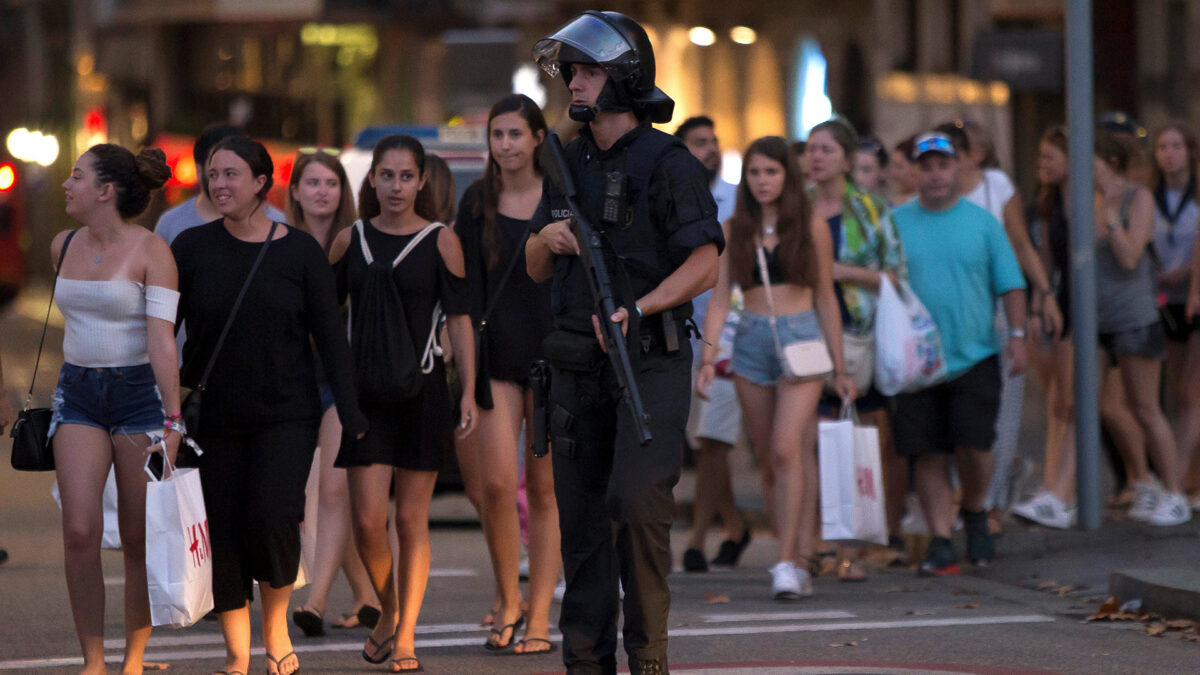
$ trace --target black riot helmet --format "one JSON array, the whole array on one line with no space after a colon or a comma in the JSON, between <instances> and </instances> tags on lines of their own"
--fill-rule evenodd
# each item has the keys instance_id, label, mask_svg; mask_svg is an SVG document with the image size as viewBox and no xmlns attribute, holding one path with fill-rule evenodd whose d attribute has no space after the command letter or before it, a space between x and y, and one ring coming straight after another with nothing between
<instances>
[{"instance_id":1,"label":"black riot helmet","mask_svg":"<svg viewBox=\"0 0 1200 675\"><path fill-rule=\"evenodd\" d=\"M674 101L655 85L655 64L652 46L645 30L635 21L618 12L589 10L571 20L552 34L538 41L533 48L534 59L552 77L561 73L568 86L571 78L570 63L596 64L607 71L609 79L594 106L571 106L570 115L573 120L584 122L592 120L597 112L634 112L637 118L663 124L672 118Z\"/></svg>"}]
</instances>

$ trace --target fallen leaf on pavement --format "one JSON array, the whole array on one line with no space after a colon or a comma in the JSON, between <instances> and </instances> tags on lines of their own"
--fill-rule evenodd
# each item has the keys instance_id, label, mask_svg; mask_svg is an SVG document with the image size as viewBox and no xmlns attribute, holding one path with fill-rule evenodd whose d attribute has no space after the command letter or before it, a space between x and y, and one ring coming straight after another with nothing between
<instances>
[{"instance_id":1,"label":"fallen leaf on pavement","mask_svg":"<svg viewBox=\"0 0 1200 675\"><path fill-rule=\"evenodd\" d=\"M1186 619L1169 620L1166 624L1168 630L1179 630L1184 631L1189 630L1193 630L1197 628L1197 623L1194 621Z\"/></svg>"},{"instance_id":2,"label":"fallen leaf on pavement","mask_svg":"<svg viewBox=\"0 0 1200 675\"><path fill-rule=\"evenodd\" d=\"M1114 620L1115 615L1119 612L1119 600L1114 596L1110 596L1097 610L1086 618L1085 621L1108 620Z\"/></svg>"},{"instance_id":3,"label":"fallen leaf on pavement","mask_svg":"<svg viewBox=\"0 0 1200 675\"><path fill-rule=\"evenodd\" d=\"M1146 628L1146 634L1152 636L1160 636L1166 632L1167 628L1165 624L1159 623L1148 624Z\"/></svg>"},{"instance_id":4,"label":"fallen leaf on pavement","mask_svg":"<svg viewBox=\"0 0 1200 675\"><path fill-rule=\"evenodd\" d=\"M166 670L170 667L170 663L160 662L143 662L143 670L152 671L157 671Z\"/></svg>"},{"instance_id":5,"label":"fallen leaf on pavement","mask_svg":"<svg viewBox=\"0 0 1200 675\"><path fill-rule=\"evenodd\" d=\"M962 609L977 609L981 606L979 602L972 602L968 603L964 603L955 605L955 608Z\"/></svg>"},{"instance_id":6,"label":"fallen leaf on pavement","mask_svg":"<svg viewBox=\"0 0 1200 675\"><path fill-rule=\"evenodd\" d=\"M706 592L703 597L704 603L715 604L728 603L731 601L729 595L725 594L717 594L710 592Z\"/></svg>"},{"instance_id":7,"label":"fallen leaf on pavement","mask_svg":"<svg viewBox=\"0 0 1200 675\"><path fill-rule=\"evenodd\" d=\"M1190 642L1200 642L1200 633L1193 630L1184 632L1181 636L1182 640Z\"/></svg>"},{"instance_id":8,"label":"fallen leaf on pavement","mask_svg":"<svg viewBox=\"0 0 1200 675\"><path fill-rule=\"evenodd\" d=\"M833 647L854 647L858 645L858 643L854 641L849 642L839 643L832 643L828 646Z\"/></svg>"},{"instance_id":9,"label":"fallen leaf on pavement","mask_svg":"<svg viewBox=\"0 0 1200 675\"><path fill-rule=\"evenodd\" d=\"M1065 598L1070 591L1076 590L1077 587L1068 585L1059 587L1056 591L1057 595L1061 598Z\"/></svg>"},{"instance_id":10,"label":"fallen leaf on pavement","mask_svg":"<svg viewBox=\"0 0 1200 675\"><path fill-rule=\"evenodd\" d=\"M1056 590L1059 586L1058 582L1049 580L1039 583L1035 588L1040 591L1049 590Z\"/></svg>"}]
</instances>

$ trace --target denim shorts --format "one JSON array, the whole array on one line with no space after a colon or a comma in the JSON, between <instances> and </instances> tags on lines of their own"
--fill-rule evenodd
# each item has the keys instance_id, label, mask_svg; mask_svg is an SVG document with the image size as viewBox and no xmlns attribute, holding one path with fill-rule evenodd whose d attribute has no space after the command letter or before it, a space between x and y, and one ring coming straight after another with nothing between
<instances>
[{"instance_id":1,"label":"denim shorts","mask_svg":"<svg viewBox=\"0 0 1200 675\"><path fill-rule=\"evenodd\" d=\"M777 353L776 344L768 316L746 312L742 312L734 341L732 368L736 374L762 386L774 386L783 375L782 367ZM814 312L811 310L777 317L780 344L785 345L796 341L817 339L821 337L820 327Z\"/></svg>"},{"instance_id":2,"label":"denim shorts","mask_svg":"<svg viewBox=\"0 0 1200 675\"><path fill-rule=\"evenodd\" d=\"M53 412L50 432L52 436L59 424L79 424L103 429L112 435L121 434L125 435L163 431L165 413L152 368L149 364L121 367L87 368L65 363L61 371L53 401Z\"/></svg>"}]
</instances>

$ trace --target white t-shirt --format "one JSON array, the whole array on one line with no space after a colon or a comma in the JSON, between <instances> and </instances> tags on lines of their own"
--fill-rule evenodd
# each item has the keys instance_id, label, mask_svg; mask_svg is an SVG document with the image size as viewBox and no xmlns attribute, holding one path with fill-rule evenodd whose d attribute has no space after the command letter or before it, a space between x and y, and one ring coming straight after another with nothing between
<instances>
[{"instance_id":1,"label":"white t-shirt","mask_svg":"<svg viewBox=\"0 0 1200 675\"><path fill-rule=\"evenodd\" d=\"M969 201L987 210L1002 224L1004 223L1004 208L1015 194L1015 187L1009 177L999 169L990 168L984 170L983 176L975 188L963 196Z\"/></svg>"}]
</instances>

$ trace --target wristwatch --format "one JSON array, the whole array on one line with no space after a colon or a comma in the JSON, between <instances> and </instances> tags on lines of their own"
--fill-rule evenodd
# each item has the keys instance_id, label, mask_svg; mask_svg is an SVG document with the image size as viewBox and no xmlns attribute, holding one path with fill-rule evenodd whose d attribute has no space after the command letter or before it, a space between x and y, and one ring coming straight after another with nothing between
<instances>
[{"instance_id":1,"label":"wristwatch","mask_svg":"<svg viewBox=\"0 0 1200 675\"><path fill-rule=\"evenodd\" d=\"M1026 330L1019 328L1014 328L1009 331L1009 337L1017 339L1024 339L1026 336Z\"/></svg>"}]
</instances>

